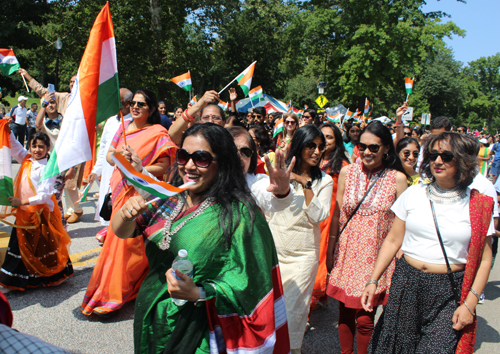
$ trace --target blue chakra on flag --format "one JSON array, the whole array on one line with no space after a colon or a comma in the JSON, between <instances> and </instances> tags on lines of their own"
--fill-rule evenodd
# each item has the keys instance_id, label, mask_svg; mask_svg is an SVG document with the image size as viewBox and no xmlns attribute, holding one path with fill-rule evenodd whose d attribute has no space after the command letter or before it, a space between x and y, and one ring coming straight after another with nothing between
<instances>
[{"instance_id":1,"label":"blue chakra on flag","mask_svg":"<svg viewBox=\"0 0 500 354\"><path fill-rule=\"evenodd\" d=\"M185 86L186 83L183 81L182 80L179 84L179 87L181 87Z\"/></svg>"},{"instance_id":2,"label":"blue chakra on flag","mask_svg":"<svg viewBox=\"0 0 500 354\"><path fill-rule=\"evenodd\" d=\"M133 176L133 180L139 183L145 185L143 184L147 184L147 182L141 178L139 177Z\"/></svg>"}]
</instances>

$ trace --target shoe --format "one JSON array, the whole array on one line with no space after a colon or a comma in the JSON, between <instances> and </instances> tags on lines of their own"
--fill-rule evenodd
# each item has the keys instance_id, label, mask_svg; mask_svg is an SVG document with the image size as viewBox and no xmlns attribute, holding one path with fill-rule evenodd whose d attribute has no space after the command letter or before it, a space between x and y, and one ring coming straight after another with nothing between
<instances>
[{"instance_id":1,"label":"shoe","mask_svg":"<svg viewBox=\"0 0 500 354\"><path fill-rule=\"evenodd\" d=\"M71 217L71 216L74 212L73 208L68 208L68 209L64 215L64 219L66 219L66 220Z\"/></svg>"},{"instance_id":2,"label":"shoe","mask_svg":"<svg viewBox=\"0 0 500 354\"><path fill-rule=\"evenodd\" d=\"M102 230L97 233L95 237L101 244L104 243L105 240L107 235L107 227L104 227Z\"/></svg>"},{"instance_id":3,"label":"shoe","mask_svg":"<svg viewBox=\"0 0 500 354\"><path fill-rule=\"evenodd\" d=\"M68 223L76 223L80 219L83 214L83 212L79 212L79 213L76 212L72 214L67 220Z\"/></svg>"},{"instance_id":4,"label":"shoe","mask_svg":"<svg viewBox=\"0 0 500 354\"><path fill-rule=\"evenodd\" d=\"M0 286L0 292L4 294L6 294L16 289L7 288Z\"/></svg>"},{"instance_id":5,"label":"shoe","mask_svg":"<svg viewBox=\"0 0 500 354\"><path fill-rule=\"evenodd\" d=\"M480 298L478 302L478 304L484 304L485 300L485 295L483 291L480 296Z\"/></svg>"}]
</instances>

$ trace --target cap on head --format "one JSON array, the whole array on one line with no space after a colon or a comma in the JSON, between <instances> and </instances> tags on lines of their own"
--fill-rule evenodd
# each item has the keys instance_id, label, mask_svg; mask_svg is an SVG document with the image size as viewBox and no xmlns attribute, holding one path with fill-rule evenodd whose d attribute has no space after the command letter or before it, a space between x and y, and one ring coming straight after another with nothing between
<instances>
[{"instance_id":1,"label":"cap on head","mask_svg":"<svg viewBox=\"0 0 500 354\"><path fill-rule=\"evenodd\" d=\"M28 99L28 98L23 96L19 96L18 98L18 102L25 101L29 100Z\"/></svg>"},{"instance_id":2,"label":"cap on head","mask_svg":"<svg viewBox=\"0 0 500 354\"><path fill-rule=\"evenodd\" d=\"M487 139L483 138L479 140L479 142L484 144L488 144L488 143Z\"/></svg>"}]
</instances>

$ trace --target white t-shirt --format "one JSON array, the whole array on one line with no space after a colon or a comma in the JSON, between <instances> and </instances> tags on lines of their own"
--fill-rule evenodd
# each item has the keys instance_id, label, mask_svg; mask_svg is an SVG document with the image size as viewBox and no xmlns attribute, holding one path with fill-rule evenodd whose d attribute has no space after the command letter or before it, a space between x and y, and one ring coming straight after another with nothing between
<instances>
[{"instance_id":1,"label":"white t-shirt","mask_svg":"<svg viewBox=\"0 0 500 354\"><path fill-rule=\"evenodd\" d=\"M495 187L490 180L480 173L478 173L471 184L469 186L470 190L475 189L481 193L490 197L495 201L494 206L493 217L499 217L498 199Z\"/></svg>"},{"instance_id":2,"label":"white t-shirt","mask_svg":"<svg viewBox=\"0 0 500 354\"><path fill-rule=\"evenodd\" d=\"M391 208L397 217L406 223L405 234L401 249L406 255L423 262L438 264L446 264L440 245L435 226L430 203L426 194L427 185L420 184L411 186L398 198ZM470 188L467 188L467 195L462 201L451 205L446 205L434 203L439 228L450 264L466 264L471 234L471 228L469 212ZM492 215L487 235L495 234L494 224Z\"/></svg>"},{"instance_id":3,"label":"white t-shirt","mask_svg":"<svg viewBox=\"0 0 500 354\"><path fill-rule=\"evenodd\" d=\"M15 116L15 123L21 125L25 125L26 123L27 109L26 107L22 107L18 105L14 110L13 113Z\"/></svg>"}]
</instances>

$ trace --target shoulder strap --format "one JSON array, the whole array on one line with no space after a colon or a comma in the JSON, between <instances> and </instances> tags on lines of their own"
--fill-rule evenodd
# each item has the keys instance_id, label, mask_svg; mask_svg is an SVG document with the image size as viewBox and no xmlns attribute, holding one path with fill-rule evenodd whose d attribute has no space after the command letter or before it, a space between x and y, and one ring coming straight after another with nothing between
<instances>
[{"instance_id":1,"label":"shoulder strap","mask_svg":"<svg viewBox=\"0 0 500 354\"><path fill-rule=\"evenodd\" d=\"M375 178L373 182L367 191L364 195L360 202L358 203L353 212L349 217L346 222L344 226L340 232L339 235L340 236L345 229L348 224L352 218L356 213L359 209L361 205L364 201L367 196L376 183L378 179L378 178L382 177L382 175L386 173L385 168L384 171L381 172L379 176Z\"/></svg>"},{"instance_id":2,"label":"shoulder strap","mask_svg":"<svg viewBox=\"0 0 500 354\"><path fill-rule=\"evenodd\" d=\"M455 299L458 308L459 305L460 307L460 299L457 287L457 285L453 277L453 275L442 239L439 229L436 215L434 207L432 200L429 200L431 207L433 215L434 222L437 234L440 244L445 260L447 267L447 273L450 280Z\"/></svg>"}]
</instances>

